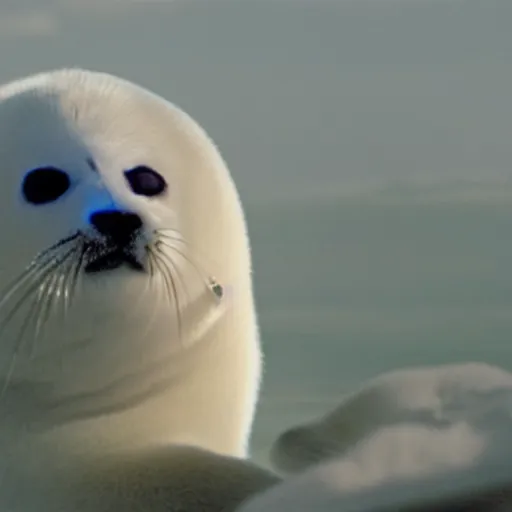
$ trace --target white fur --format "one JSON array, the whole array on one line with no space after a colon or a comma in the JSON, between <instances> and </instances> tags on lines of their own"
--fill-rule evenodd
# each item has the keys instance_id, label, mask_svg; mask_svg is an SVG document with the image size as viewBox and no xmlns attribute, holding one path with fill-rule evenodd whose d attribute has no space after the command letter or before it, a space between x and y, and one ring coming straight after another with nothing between
<instances>
[{"instance_id":1,"label":"white fur","mask_svg":"<svg viewBox=\"0 0 512 512\"><path fill-rule=\"evenodd\" d=\"M329 458L344 455L357 444L393 429L398 441L422 454L428 459L438 456L446 460L448 454L444 448L439 450L441 438L447 443L448 452L451 448L455 459L470 455L465 450L457 455L458 445L457 440L464 439L463 430L471 437L471 432L483 422L492 426L494 420L500 422L503 411L501 407L502 396L509 396L512 392L512 374L499 368L482 363L463 363L401 369L381 375L365 384L362 388L344 398L335 409L317 420L291 428L281 434L272 447L271 455L276 468L285 473L294 473ZM404 435L397 434L404 430Z\"/></svg>"},{"instance_id":2,"label":"white fur","mask_svg":"<svg viewBox=\"0 0 512 512\"><path fill-rule=\"evenodd\" d=\"M164 249L179 271L180 305L171 296L162 272L151 278L124 268L95 276L82 275L65 316L62 298L49 302L47 298L67 289L57 281L41 290L38 301L51 313L38 332L32 325L20 339L20 328L29 322L30 300L18 313L18 317L4 324L12 300L0 302L0 383L6 384L0 403L0 510L19 512L89 512L143 510L150 492L152 512L177 510L175 482L184 481L179 468L186 467L192 477L183 483L190 510L218 510L223 500L228 505L246 489L268 485L275 478L245 462L229 458L246 456L260 379L260 353L252 287L250 253L244 218L235 186L219 152L203 130L190 117L166 101L134 85L110 75L79 70L63 70L27 78L0 88L0 133L2 246L0 253L0 286L3 290L43 250L77 230L89 231L88 215L92 209L114 206L139 213L147 226L139 248L151 242L153 229L172 228L187 242L178 247L198 264L197 268L173 250ZM72 187L59 200L47 205L28 205L19 192L25 172L41 166L56 166L71 175ZM169 189L164 197L149 198L132 193L122 172L138 165L148 165L166 177ZM206 287L204 277L211 276L225 287L226 295L219 303ZM158 467L165 475L158 493L144 475ZM209 481L220 482L215 503L200 489L211 485ZM188 455L178 445L196 446L190 459L196 466L187 466ZM128 466L132 472L129 486L118 474ZM238 484L234 476L238 467L246 479ZM178 327L176 307L181 309L181 336ZM87 160L94 160L98 172L92 172Z\"/></svg>"},{"instance_id":3,"label":"white fur","mask_svg":"<svg viewBox=\"0 0 512 512\"><path fill-rule=\"evenodd\" d=\"M274 458L289 469L309 468L304 472L252 499L239 512L367 512L403 510L432 512L452 510L503 512L512 508L512 374L486 364L465 364L405 369L382 375L345 400L337 409L314 424L302 426L300 430L280 439L274 449Z\"/></svg>"},{"instance_id":4,"label":"white fur","mask_svg":"<svg viewBox=\"0 0 512 512\"><path fill-rule=\"evenodd\" d=\"M512 466L509 434L508 441L503 447L503 455L495 460L479 459L468 467L452 468L439 468L434 472L425 474L396 475L381 479L366 478L365 468L344 458L324 463L283 481L282 483L249 498L235 512L442 512L510 512L512 508ZM379 456L373 452L372 457Z\"/></svg>"}]
</instances>

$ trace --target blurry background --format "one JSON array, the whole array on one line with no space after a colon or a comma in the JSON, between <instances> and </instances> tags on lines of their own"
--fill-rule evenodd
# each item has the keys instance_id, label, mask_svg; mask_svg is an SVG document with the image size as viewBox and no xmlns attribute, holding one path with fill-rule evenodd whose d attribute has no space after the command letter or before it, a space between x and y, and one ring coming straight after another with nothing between
<instances>
[{"instance_id":1,"label":"blurry background","mask_svg":"<svg viewBox=\"0 0 512 512\"><path fill-rule=\"evenodd\" d=\"M74 0L2 0L0 7L0 82L60 66L80 66L113 73L137 82L174 101L200 121L221 148L238 185L246 209L254 253L256 290L266 362L263 392L253 440L253 455L262 462L272 438L287 425L327 410L345 392L379 372L406 365L482 359L512 369L512 11L511 0L166 0Z\"/></svg>"}]
</instances>

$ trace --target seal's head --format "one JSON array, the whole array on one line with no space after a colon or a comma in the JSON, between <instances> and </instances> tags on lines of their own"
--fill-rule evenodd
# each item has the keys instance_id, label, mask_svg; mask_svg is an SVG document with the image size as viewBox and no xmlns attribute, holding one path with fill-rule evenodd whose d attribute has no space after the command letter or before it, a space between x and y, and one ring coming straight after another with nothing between
<instances>
[{"instance_id":1,"label":"seal's head","mask_svg":"<svg viewBox=\"0 0 512 512\"><path fill-rule=\"evenodd\" d=\"M8 387L37 383L37 392L50 401L101 391L103 399L110 393L127 400L127 382L139 390L162 385L162 374L168 379L188 370L185 354L207 345L226 361L233 355L241 372L248 372L239 348L255 342L249 251L243 216L235 188L220 154L203 130L185 113L152 93L111 75L77 70L65 70L38 75L0 87L0 208L2 245L0 249L0 375ZM180 358L178 363L168 364L169 358ZM221 368L224 364L217 359L213 365Z\"/></svg>"}]
</instances>

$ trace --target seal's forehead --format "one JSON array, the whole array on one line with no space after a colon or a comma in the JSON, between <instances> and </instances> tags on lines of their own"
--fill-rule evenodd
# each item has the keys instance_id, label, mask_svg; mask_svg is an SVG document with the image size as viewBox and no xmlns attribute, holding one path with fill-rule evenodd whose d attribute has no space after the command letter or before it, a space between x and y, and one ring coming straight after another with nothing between
<instances>
[{"instance_id":1,"label":"seal's forehead","mask_svg":"<svg viewBox=\"0 0 512 512\"><path fill-rule=\"evenodd\" d=\"M155 122L164 118L171 119L174 114L164 100L127 81L106 74L76 70L64 70L38 75L14 82L0 87L0 115L25 119L32 117L42 121L49 117L53 121L65 121L72 126L94 122L98 125L102 122L112 125L119 119L119 126L129 124L134 118L143 120L146 116L152 118ZM165 110L165 116L161 115Z\"/></svg>"},{"instance_id":2,"label":"seal's forehead","mask_svg":"<svg viewBox=\"0 0 512 512\"><path fill-rule=\"evenodd\" d=\"M103 96L112 99L119 96L133 96L135 91L144 91L129 82L107 74L74 69L56 71L38 74L8 83L0 87L0 102L15 96L26 95L52 95L64 98L86 98L91 95L97 99Z\"/></svg>"},{"instance_id":3,"label":"seal's forehead","mask_svg":"<svg viewBox=\"0 0 512 512\"><path fill-rule=\"evenodd\" d=\"M0 87L0 153L9 160L30 157L36 161L53 160L67 154L77 154L77 149L83 149L78 154L84 154L89 150L96 149L121 155L145 148L153 150L165 140L169 144L172 128L172 114L161 108L155 108L156 100L136 87L114 78L107 78L93 73L71 72L61 72L53 74L37 76Z\"/></svg>"},{"instance_id":4,"label":"seal's forehead","mask_svg":"<svg viewBox=\"0 0 512 512\"><path fill-rule=\"evenodd\" d=\"M74 134L63 110L59 108L56 99L50 96L37 94L32 91L25 91L0 101L0 159L2 163L1 173L3 178L9 175L16 176L34 167L72 163L75 155L85 155L85 144Z\"/></svg>"},{"instance_id":5,"label":"seal's forehead","mask_svg":"<svg viewBox=\"0 0 512 512\"><path fill-rule=\"evenodd\" d=\"M105 80L80 80L74 75L63 77L59 74L48 78L31 78L8 85L0 89L0 121L1 125L10 124L24 124L30 121L40 126L49 123L48 130L54 125L66 124L68 128L72 126L76 128L96 122L96 128L100 128L101 122L112 124L113 119L122 119L125 124L129 120L128 111L136 108L139 116L150 110L147 99L128 90L118 85L114 79L111 83ZM143 109L141 103L145 103Z\"/></svg>"},{"instance_id":6,"label":"seal's forehead","mask_svg":"<svg viewBox=\"0 0 512 512\"><path fill-rule=\"evenodd\" d=\"M205 134L192 119L174 105L145 89L125 80L107 74L78 70L63 70L34 76L0 87L0 131L15 131L20 135L25 135L31 131L27 126L32 125L33 130L56 132L64 130L71 131L76 135L90 139L95 137L102 141L121 141L165 147L177 143L185 147L193 140L195 145L210 142Z\"/></svg>"},{"instance_id":7,"label":"seal's forehead","mask_svg":"<svg viewBox=\"0 0 512 512\"><path fill-rule=\"evenodd\" d=\"M224 164L216 148L204 130L182 110L158 96L128 81L102 73L77 70L64 70L34 76L0 87L0 161L15 174L35 166L52 165L72 169L78 158L82 163L90 155L102 169L124 169L139 165L149 165L164 174L172 173L201 172L210 173L212 168L224 169Z\"/></svg>"}]
</instances>

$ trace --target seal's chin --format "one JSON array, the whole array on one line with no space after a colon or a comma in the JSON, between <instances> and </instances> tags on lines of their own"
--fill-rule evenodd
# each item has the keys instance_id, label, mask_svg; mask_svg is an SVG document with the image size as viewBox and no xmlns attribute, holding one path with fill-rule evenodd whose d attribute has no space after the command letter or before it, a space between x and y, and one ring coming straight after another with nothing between
<instances>
[{"instance_id":1,"label":"seal's chin","mask_svg":"<svg viewBox=\"0 0 512 512\"><path fill-rule=\"evenodd\" d=\"M84 269L85 273L90 274L114 270L124 266L134 271L143 272L145 271L145 267L133 253L131 250L120 248L114 248L114 249L99 255L88 261Z\"/></svg>"}]
</instances>

